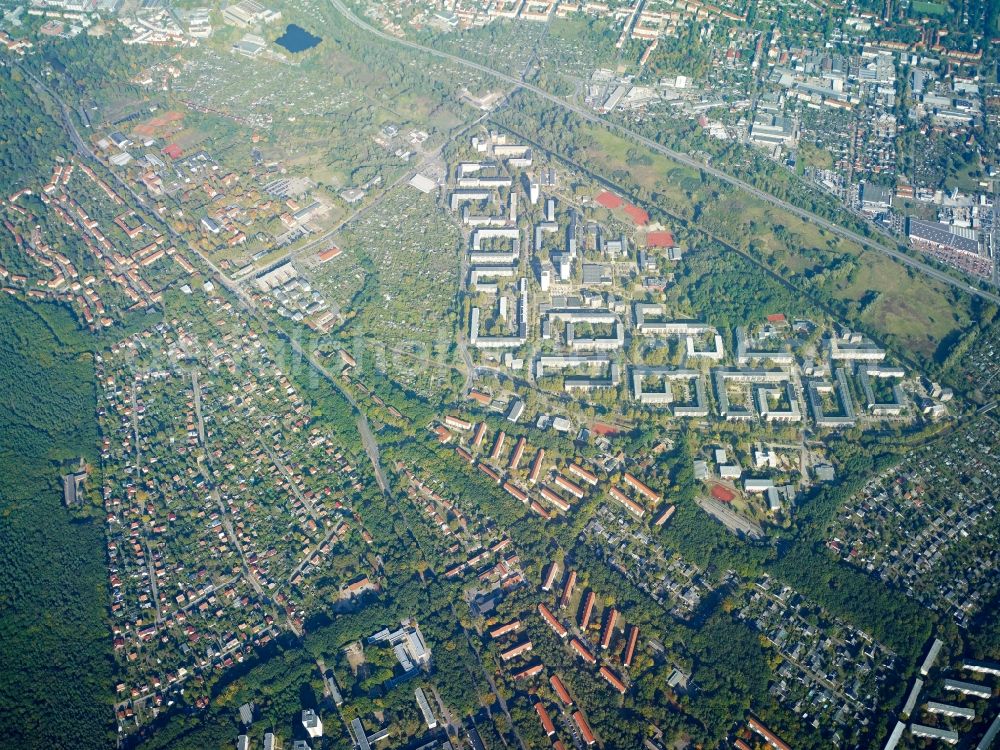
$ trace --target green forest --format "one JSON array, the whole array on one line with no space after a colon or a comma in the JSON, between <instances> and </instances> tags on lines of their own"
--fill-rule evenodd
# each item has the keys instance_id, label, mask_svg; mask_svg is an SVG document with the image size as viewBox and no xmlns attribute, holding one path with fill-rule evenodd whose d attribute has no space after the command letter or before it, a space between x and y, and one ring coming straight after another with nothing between
<instances>
[{"instance_id":1,"label":"green forest","mask_svg":"<svg viewBox=\"0 0 1000 750\"><path fill-rule=\"evenodd\" d=\"M104 535L96 519L75 515L63 506L60 476L81 457L95 466L97 442L93 364L87 341L67 311L55 305L30 305L4 296L0 301L0 473L0 696L8 747L105 748L113 741L109 689L112 683L110 645L102 607L106 597L103 564Z\"/></svg>"},{"instance_id":2,"label":"green forest","mask_svg":"<svg viewBox=\"0 0 1000 750\"><path fill-rule=\"evenodd\" d=\"M0 66L0 99L3 103L3 113L0 117L0 184L12 188L30 186L38 174L38 169L46 170L52 157L64 153L61 143L61 133L55 120L46 114L41 100L35 97L26 83L24 75L19 69Z\"/></svg>"}]
</instances>

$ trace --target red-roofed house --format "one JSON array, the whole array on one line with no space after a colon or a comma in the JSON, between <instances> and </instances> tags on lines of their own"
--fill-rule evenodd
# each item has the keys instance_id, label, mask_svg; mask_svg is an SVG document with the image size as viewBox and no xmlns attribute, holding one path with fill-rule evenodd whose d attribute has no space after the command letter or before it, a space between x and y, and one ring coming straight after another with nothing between
<instances>
[{"instance_id":1,"label":"red-roofed house","mask_svg":"<svg viewBox=\"0 0 1000 750\"><path fill-rule=\"evenodd\" d=\"M491 403L492 399L489 395L476 391L470 391L469 398L472 399L485 406L487 406Z\"/></svg>"},{"instance_id":2,"label":"red-roofed house","mask_svg":"<svg viewBox=\"0 0 1000 750\"><path fill-rule=\"evenodd\" d=\"M772 732L761 722L753 717L749 717L747 721L748 725L752 730L765 739L768 744L776 750L790 750L789 746Z\"/></svg>"},{"instance_id":3,"label":"red-roofed house","mask_svg":"<svg viewBox=\"0 0 1000 750\"><path fill-rule=\"evenodd\" d=\"M596 744L596 739L592 732L590 727L584 716L579 710L573 713L572 717L578 728L582 738L586 745L589 746Z\"/></svg>"},{"instance_id":4,"label":"red-roofed house","mask_svg":"<svg viewBox=\"0 0 1000 750\"><path fill-rule=\"evenodd\" d=\"M573 699L560 678L556 675L552 675L550 678L550 684L560 699L565 705L570 706L574 703Z\"/></svg>"},{"instance_id":5,"label":"red-roofed house","mask_svg":"<svg viewBox=\"0 0 1000 750\"><path fill-rule=\"evenodd\" d=\"M611 669L606 666L602 666L599 671L600 675L618 692L622 694L626 693L626 688L624 684Z\"/></svg>"},{"instance_id":6,"label":"red-roofed house","mask_svg":"<svg viewBox=\"0 0 1000 750\"><path fill-rule=\"evenodd\" d=\"M547 736L551 737L556 731L555 727L547 711L542 703L540 702L535 704L535 709L540 719L543 729Z\"/></svg>"},{"instance_id":7,"label":"red-roofed house","mask_svg":"<svg viewBox=\"0 0 1000 750\"><path fill-rule=\"evenodd\" d=\"M632 625L623 661L623 666L630 667L633 660L639 632L638 626Z\"/></svg>"}]
</instances>

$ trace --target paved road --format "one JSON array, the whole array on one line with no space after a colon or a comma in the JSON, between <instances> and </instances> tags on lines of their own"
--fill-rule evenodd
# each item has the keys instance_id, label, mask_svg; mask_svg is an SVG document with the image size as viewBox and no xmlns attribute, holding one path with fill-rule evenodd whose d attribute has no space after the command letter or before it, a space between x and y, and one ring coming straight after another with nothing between
<instances>
[{"instance_id":1,"label":"paved road","mask_svg":"<svg viewBox=\"0 0 1000 750\"><path fill-rule=\"evenodd\" d=\"M322 519L317 512L312 502L305 495L296 483L294 475L271 447L260 437L258 437L258 443L272 461L275 466L286 480L292 492L302 503L314 521L322 528L323 523Z\"/></svg>"},{"instance_id":2,"label":"paved road","mask_svg":"<svg viewBox=\"0 0 1000 750\"><path fill-rule=\"evenodd\" d=\"M140 467L140 453L139 446L140 438L138 421L138 412L137 383L138 375L136 375L131 385L130 394L131 421L134 445L133 447L134 453L134 460L138 470Z\"/></svg>"},{"instance_id":3,"label":"paved road","mask_svg":"<svg viewBox=\"0 0 1000 750\"><path fill-rule=\"evenodd\" d=\"M823 675L818 673L785 651L763 631L758 631L768 641L781 656L796 666L815 681L820 684L846 703L850 703L859 707L863 707L860 701L845 694L842 690ZM772 602L784 607L785 603L758 585L756 587L758 591Z\"/></svg>"},{"instance_id":4,"label":"paved road","mask_svg":"<svg viewBox=\"0 0 1000 750\"><path fill-rule=\"evenodd\" d=\"M355 26L388 42L445 60L520 87L577 115L587 121L604 127L688 167L700 170L755 197L785 210L832 233L889 256L943 283L981 298L1000 304L1000 295L980 290L902 252L875 242L855 232L770 194L740 179L687 155L668 148L626 127L598 115L591 111L510 75L450 53L434 49L412 41L394 36L374 27L354 14L342 0L330 0L333 7Z\"/></svg>"},{"instance_id":5,"label":"paved road","mask_svg":"<svg viewBox=\"0 0 1000 750\"><path fill-rule=\"evenodd\" d=\"M462 630L470 650L475 654L478 666L485 677L500 707L508 722L512 732L520 745L521 750L527 750L527 747L516 726L509 711L508 705L502 694L498 689L492 674L485 668L480 651L467 629L462 625ZM450 609L455 621L461 623L461 619L452 602ZM466 668L471 672L467 664ZM488 705L486 709L489 714Z\"/></svg>"},{"instance_id":6,"label":"paved road","mask_svg":"<svg viewBox=\"0 0 1000 750\"><path fill-rule=\"evenodd\" d=\"M148 541L144 541L143 545L147 556L147 569L150 581L150 585L153 598L153 604L155 609L156 623L159 624L163 621L159 598L159 592L152 552L149 546Z\"/></svg>"},{"instance_id":7,"label":"paved road","mask_svg":"<svg viewBox=\"0 0 1000 750\"><path fill-rule=\"evenodd\" d=\"M357 414L356 422L364 447L372 465L378 485L384 494L388 495L390 491L389 484L381 464L379 447L364 412L352 394L342 386L338 379L312 354L306 352L299 341L293 338L287 338L288 342L296 353L302 356L308 364L327 379L344 397L350 404ZM234 282L229 282L233 291L242 298L248 299Z\"/></svg>"},{"instance_id":8,"label":"paved road","mask_svg":"<svg viewBox=\"0 0 1000 750\"><path fill-rule=\"evenodd\" d=\"M205 431L201 400L201 391L198 371L195 369L191 371L192 383L192 387L194 398L194 407L196 416L198 433L201 445L204 448L206 444L206 435Z\"/></svg>"},{"instance_id":9,"label":"paved road","mask_svg":"<svg viewBox=\"0 0 1000 750\"><path fill-rule=\"evenodd\" d=\"M321 541L317 543L315 547L306 549L300 561L287 577L285 582L291 586L291 581L308 565L311 558L315 552L322 548L322 546L333 539L337 534L338 530L338 526L334 526L326 534Z\"/></svg>"}]
</instances>

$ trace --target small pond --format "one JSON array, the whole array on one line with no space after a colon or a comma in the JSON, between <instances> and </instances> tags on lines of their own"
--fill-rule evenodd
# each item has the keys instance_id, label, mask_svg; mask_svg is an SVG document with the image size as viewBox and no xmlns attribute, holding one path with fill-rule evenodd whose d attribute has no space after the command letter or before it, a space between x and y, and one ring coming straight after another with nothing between
<instances>
[{"instance_id":1,"label":"small pond","mask_svg":"<svg viewBox=\"0 0 1000 750\"><path fill-rule=\"evenodd\" d=\"M284 34L274 41L275 43L288 51L292 53L299 53L314 47L322 42L322 38L318 36L314 36L303 28L295 24L291 24L287 26Z\"/></svg>"}]
</instances>

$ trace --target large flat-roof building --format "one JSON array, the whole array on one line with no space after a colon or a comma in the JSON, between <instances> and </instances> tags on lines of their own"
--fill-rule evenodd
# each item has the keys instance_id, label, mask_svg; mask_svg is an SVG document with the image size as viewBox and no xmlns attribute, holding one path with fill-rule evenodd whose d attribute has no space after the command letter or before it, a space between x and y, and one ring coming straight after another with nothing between
<instances>
[{"instance_id":1,"label":"large flat-roof building","mask_svg":"<svg viewBox=\"0 0 1000 750\"><path fill-rule=\"evenodd\" d=\"M656 367L632 366L631 370L632 380L632 391L634 399L645 405L657 405L670 406L675 416L694 417L708 417L708 408L704 375L699 370ZM676 381L684 381L688 383L688 392L692 400L683 404L676 404L671 385ZM663 390L646 390L643 383L648 379L658 379L663 381Z\"/></svg>"},{"instance_id":2,"label":"large flat-roof building","mask_svg":"<svg viewBox=\"0 0 1000 750\"><path fill-rule=\"evenodd\" d=\"M975 720L975 711L970 708L930 701L924 706L924 710L929 713L934 714L965 719L971 721Z\"/></svg>"},{"instance_id":3,"label":"large flat-roof building","mask_svg":"<svg viewBox=\"0 0 1000 750\"><path fill-rule=\"evenodd\" d=\"M861 185L859 196L862 206L862 210L868 213L880 213L890 208L892 204L892 190L866 182Z\"/></svg>"},{"instance_id":4,"label":"large flat-roof building","mask_svg":"<svg viewBox=\"0 0 1000 750\"><path fill-rule=\"evenodd\" d=\"M816 425L820 427L840 427L851 426L856 423L856 414L854 404L847 381L845 372L842 367L836 371L834 381L816 380L809 380L806 384L807 397ZM833 396L836 400L839 414L828 413L824 406L824 397Z\"/></svg>"},{"instance_id":5,"label":"large flat-roof building","mask_svg":"<svg viewBox=\"0 0 1000 750\"><path fill-rule=\"evenodd\" d=\"M777 387L784 383L789 383L791 377L788 371L782 370L747 369L717 369L712 372L720 416L729 421L746 421L754 419L755 415L754 407L764 403L767 407L767 414L760 414L766 418L769 413L772 419L782 416L796 422L795 416L798 412L797 400L792 389L789 410L771 409L767 400ZM729 383L743 384L749 386L749 401L745 404L733 404L729 396ZM765 398L755 397L757 389L765 390Z\"/></svg>"},{"instance_id":6,"label":"large flat-roof building","mask_svg":"<svg viewBox=\"0 0 1000 750\"><path fill-rule=\"evenodd\" d=\"M992 689L985 685L952 679L945 679L943 688L947 691L957 692L963 695L985 699L989 699L992 695Z\"/></svg>"},{"instance_id":7,"label":"large flat-roof building","mask_svg":"<svg viewBox=\"0 0 1000 750\"><path fill-rule=\"evenodd\" d=\"M425 667L429 665L431 657L431 652L427 647L418 626L412 621L404 621L397 630L391 631L386 628L374 634L368 638L368 642L374 644L383 644L391 646L397 658L405 672L411 672L418 667Z\"/></svg>"},{"instance_id":8,"label":"large flat-roof building","mask_svg":"<svg viewBox=\"0 0 1000 750\"><path fill-rule=\"evenodd\" d=\"M350 725L354 743L359 750L371 750L371 746L360 718L356 718L352 720Z\"/></svg>"},{"instance_id":9,"label":"large flat-roof building","mask_svg":"<svg viewBox=\"0 0 1000 750\"><path fill-rule=\"evenodd\" d=\"M247 28L261 23L266 24L280 20L282 12L269 9L255 0L239 0L241 1L230 5L223 9L223 19L225 23L243 28Z\"/></svg>"},{"instance_id":10,"label":"large flat-roof building","mask_svg":"<svg viewBox=\"0 0 1000 750\"><path fill-rule=\"evenodd\" d=\"M323 735L323 725L321 719L315 710L310 709L302 710L301 717L301 723L311 738L321 738Z\"/></svg>"},{"instance_id":11,"label":"large flat-roof building","mask_svg":"<svg viewBox=\"0 0 1000 750\"><path fill-rule=\"evenodd\" d=\"M934 727L913 723L910 727L910 731L913 736L918 737L942 741L952 745L957 744L959 737L957 731Z\"/></svg>"},{"instance_id":12,"label":"large flat-roof building","mask_svg":"<svg viewBox=\"0 0 1000 750\"><path fill-rule=\"evenodd\" d=\"M841 336L834 336L829 339L829 354L831 361L882 361L886 355L885 351L866 339L860 334L853 332L848 332Z\"/></svg>"},{"instance_id":13,"label":"large flat-roof building","mask_svg":"<svg viewBox=\"0 0 1000 750\"><path fill-rule=\"evenodd\" d=\"M758 411L761 417L767 421L776 422L800 422L802 417L793 382L787 381L782 389L779 385L770 387L764 386L757 386L754 393ZM784 407L772 405L772 401L788 403Z\"/></svg>"},{"instance_id":14,"label":"large flat-roof building","mask_svg":"<svg viewBox=\"0 0 1000 750\"><path fill-rule=\"evenodd\" d=\"M883 750L895 750L900 740L905 729L905 724L901 721L897 721L884 746Z\"/></svg>"},{"instance_id":15,"label":"large flat-roof building","mask_svg":"<svg viewBox=\"0 0 1000 750\"><path fill-rule=\"evenodd\" d=\"M928 675L930 670L933 666L944 644L942 640L935 638L930 647L920 668L920 674L924 676Z\"/></svg>"},{"instance_id":16,"label":"large flat-roof building","mask_svg":"<svg viewBox=\"0 0 1000 750\"><path fill-rule=\"evenodd\" d=\"M769 360L777 365L790 365L794 363L794 356L783 341L780 348L776 350L757 348L765 339L751 337L743 326L736 328L736 353L737 363L741 366L746 366L756 361L761 362Z\"/></svg>"},{"instance_id":17,"label":"large flat-roof building","mask_svg":"<svg viewBox=\"0 0 1000 750\"><path fill-rule=\"evenodd\" d=\"M479 307L473 307L470 312L470 322L469 341L470 345L477 348L492 349L517 348L526 343L528 335L528 322L529 308L528 303L527 280L523 278L518 281L519 294L517 304L517 331L516 335L480 336L480 330L481 312Z\"/></svg>"},{"instance_id":18,"label":"large flat-roof building","mask_svg":"<svg viewBox=\"0 0 1000 750\"><path fill-rule=\"evenodd\" d=\"M905 393L898 382L891 386L891 400L879 400L876 396L873 385L872 379L899 379L903 377L903 371L899 368L892 368L859 362L855 371L865 396L867 410L873 415L879 416L898 415L904 411L908 403Z\"/></svg>"},{"instance_id":19,"label":"large flat-roof building","mask_svg":"<svg viewBox=\"0 0 1000 750\"><path fill-rule=\"evenodd\" d=\"M963 661L963 669L977 673L990 675L996 677L1000 677L1000 664L989 662L970 660Z\"/></svg>"},{"instance_id":20,"label":"large flat-roof building","mask_svg":"<svg viewBox=\"0 0 1000 750\"><path fill-rule=\"evenodd\" d=\"M587 390L601 388L617 387L620 382L620 365L609 357L605 355L552 355L538 357L535 363L535 378L539 379L545 376L546 372L553 369L560 370L578 367L599 368L608 374L601 376L565 376L564 381L564 390Z\"/></svg>"},{"instance_id":21,"label":"large flat-roof building","mask_svg":"<svg viewBox=\"0 0 1000 750\"><path fill-rule=\"evenodd\" d=\"M712 344L711 348L703 349L698 349L696 341L696 336L692 334L686 337L686 352L688 358L704 358L717 361L721 361L725 355L723 340L721 334L715 333L712 337Z\"/></svg>"},{"instance_id":22,"label":"large flat-roof building","mask_svg":"<svg viewBox=\"0 0 1000 750\"><path fill-rule=\"evenodd\" d=\"M907 220L907 233L910 240L918 245L928 245L946 250L979 255L981 247L975 230L942 223L922 220L910 216Z\"/></svg>"},{"instance_id":23,"label":"large flat-roof building","mask_svg":"<svg viewBox=\"0 0 1000 750\"><path fill-rule=\"evenodd\" d=\"M797 127L792 119L781 115L762 112L756 116L750 130L750 140L756 144L764 146L785 145L797 139Z\"/></svg>"},{"instance_id":24,"label":"large flat-roof building","mask_svg":"<svg viewBox=\"0 0 1000 750\"><path fill-rule=\"evenodd\" d=\"M1000 714L998 714L993 721L977 746L975 750L989 750L997 736L1000 735Z\"/></svg>"},{"instance_id":25,"label":"large flat-roof building","mask_svg":"<svg viewBox=\"0 0 1000 750\"><path fill-rule=\"evenodd\" d=\"M612 324L612 332L610 336L599 336L577 337L574 323L570 322L566 324L565 333L567 347L574 350L605 351L619 349L624 346L624 327L622 323L616 322Z\"/></svg>"},{"instance_id":26,"label":"large flat-roof building","mask_svg":"<svg viewBox=\"0 0 1000 750\"><path fill-rule=\"evenodd\" d=\"M419 687L415 691L415 696L417 703L428 729L433 729L437 727L438 723L425 694L423 688Z\"/></svg>"},{"instance_id":27,"label":"large flat-roof building","mask_svg":"<svg viewBox=\"0 0 1000 750\"><path fill-rule=\"evenodd\" d=\"M715 333L716 329L712 326L699 321L685 320L668 320L663 318L665 309L663 305L652 303L634 303L633 310L636 331L645 335L676 336L701 335L707 333Z\"/></svg>"},{"instance_id":28,"label":"large flat-roof building","mask_svg":"<svg viewBox=\"0 0 1000 750\"><path fill-rule=\"evenodd\" d=\"M916 706L919 696L924 684L924 679L916 678L903 707L901 714L904 718L908 718L913 712Z\"/></svg>"}]
</instances>

